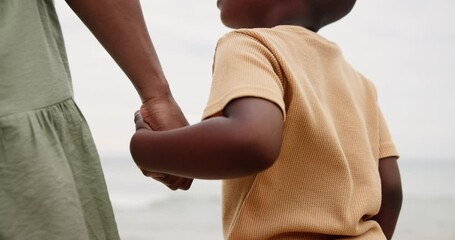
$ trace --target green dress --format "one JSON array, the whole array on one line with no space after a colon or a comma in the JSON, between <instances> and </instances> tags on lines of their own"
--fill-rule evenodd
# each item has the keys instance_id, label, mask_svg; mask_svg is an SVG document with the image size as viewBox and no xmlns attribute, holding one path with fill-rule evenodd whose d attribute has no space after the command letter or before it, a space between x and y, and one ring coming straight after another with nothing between
<instances>
[{"instance_id":1,"label":"green dress","mask_svg":"<svg viewBox=\"0 0 455 240\"><path fill-rule=\"evenodd\" d=\"M52 0L0 0L0 240L55 239L119 239L117 228L97 152L87 124L73 100L71 81L61 30Z\"/></svg>"}]
</instances>

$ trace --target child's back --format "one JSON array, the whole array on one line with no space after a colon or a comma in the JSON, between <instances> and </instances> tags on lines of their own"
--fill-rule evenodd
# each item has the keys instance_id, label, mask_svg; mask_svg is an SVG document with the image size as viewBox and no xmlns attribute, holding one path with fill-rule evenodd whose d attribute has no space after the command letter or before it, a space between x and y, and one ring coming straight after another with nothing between
<instances>
[{"instance_id":1,"label":"child's back","mask_svg":"<svg viewBox=\"0 0 455 240\"><path fill-rule=\"evenodd\" d=\"M337 46L315 33L298 26L279 26L271 29L238 30L223 37L218 44L215 58L212 94L204 116L208 117L221 111L227 103L233 99L245 96L263 98L276 103L285 114L283 141L279 158L272 167L255 175L225 181L223 190L224 230L227 239L261 239L303 237L302 233L306 232L367 237L367 239L384 239L377 221L367 221L378 212L381 205L381 192L378 159L397 155L378 107L376 93L373 85L346 62Z\"/></svg>"}]
</instances>

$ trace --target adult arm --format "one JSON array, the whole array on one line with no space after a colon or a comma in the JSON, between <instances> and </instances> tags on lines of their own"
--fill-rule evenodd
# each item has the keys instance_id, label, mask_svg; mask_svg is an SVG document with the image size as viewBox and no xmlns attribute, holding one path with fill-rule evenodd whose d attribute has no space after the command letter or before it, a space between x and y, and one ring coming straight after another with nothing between
<instances>
[{"instance_id":1,"label":"adult arm","mask_svg":"<svg viewBox=\"0 0 455 240\"><path fill-rule=\"evenodd\" d=\"M387 157L379 160L379 171L381 179L382 191L382 202L381 207L379 212L373 219L377 221L380 225L384 233L388 239L392 239L393 234L396 226L401 208L403 196L402 191L400 174L397 162L397 157Z\"/></svg>"},{"instance_id":2,"label":"adult arm","mask_svg":"<svg viewBox=\"0 0 455 240\"><path fill-rule=\"evenodd\" d=\"M142 111L147 114L145 120L155 129L165 130L189 125L172 96L170 90L146 27L139 0L66 0L67 3L91 31L98 40L122 69L134 85L143 103ZM183 189L188 189L191 184L192 179L183 179L170 176L156 177L155 179L162 182L172 189L180 188ZM161 175L143 170L144 174L150 176L161 176Z\"/></svg>"},{"instance_id":3,"label":"adult arm","mask_svg":"<svg viewBox=\"0 0 455 240\"><path fill-rule=\"evenodd\" d=\"M156 53L149 35L146 26L139 0L75 0L66 0L67 3L91 31L98 40L122 69L132 82L136 88L143 103L152 98L161 97L170 93L169 88Z\"/></svg>"},{"instance_id":4,"label":"adult arm","mask_svg":"<svg viewBox=\"0 0 455 240\"><path fill-rule=\"evenodd\" d=\"M222 179L240 177L259 172L273 165L278 156L281 146L283 126L283 117L280 108L272 102L258 98L241 98L231 101L225 108L222 117L213 117L195 125L173 130L156 132L148 129L138 116L136 123L137 130L132 138L130 148L133 158L138 166L144 169L193 178L212 179Z\"/></svg>"},{"instance_id":5,"label":"adult arm","mask_svg":"<svg viewBox=\"0 0 455 240\"><path fill-rule=\"evenodd\" d=\"M184 126L188 124L180 109L174 100L171 94L168 83L165 77L155 50L149 35L142 12L139 0L65 0L68 4L91 31L129 78L137 90L143 103L142 111L148 113L145 119L155 129L165 130Z\"/></svg>"}]
</instances>

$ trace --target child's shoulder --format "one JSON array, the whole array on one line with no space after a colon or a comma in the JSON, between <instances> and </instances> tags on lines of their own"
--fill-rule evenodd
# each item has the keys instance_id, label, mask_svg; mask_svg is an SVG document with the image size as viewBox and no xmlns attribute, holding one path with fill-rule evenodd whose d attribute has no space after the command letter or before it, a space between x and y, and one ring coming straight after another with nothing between
<instances>
[{"instance_id":1,"label":"child's shoulder","mask_svg":"<svg viewBox=\"0 0 455 240\"><path fill-rule=\"evenodd\" d=\"M289 33L293 31L290 27L285 25L281 25L276 27L270 28L242 28L233 30L225 34L221 37L221 39L225 38L240 37L244 37L246 36L255 37L273 35L279 35Z\"/></svg>"},{"instance_id":2,"label":"child's shoulder","mask_svg":"<svg viewBox=\"0 0 455 240\"><path fill-rule=\"evenodd\" d=\"M236 29L226 33L218 40L220 41L224 41L236 39L249 38L256 38L261 35L262 35L265 29L253 28L242 28L240 29Z\"/></svg>"},{"instance_id":3,"label":"child's shoulder","mask_svg":"<svg viewBox=\"0 0 455 240\"><path fill-rule=\"evenodd\" d=\"M270 28L245 28L233 30L223 35L219 40L219 42L228 41L235 41L241 39L250 39L258 41L263 43L280 42L290 42L295 41L302 42L309 39L320 42L336 45L332 42L326 39L317 33L311 31L307 29L300 26L290 25L280 25Z\"/></svg>"},{"instance_id":4,"label":"child's shoulder","mask_svg":"<svg viewBox=\"0 0 455 240\"><path fill-rule=\"evenodd\" d=\"M240 29L236 29L226 33L218 40L218 45L225 44L234 45L254 44L266 45L269 43L284 33L280 33L280 30L276 28L242 28Z\"/></svg>"},{"instance_id":5,"label":"child's shoulder","mask_svg":"<svg viewBox=\"0 0 455 240\"><path fill-rule=\"evenodd\" d=\"M221 37L219 39L217 43L217 51L221 48L238 49L247 46L263 45L264 36L263 32L265 31L262 29L251 29L244 28L240 29L236 29L226 33Z\"/></svg>"}]
</instances>

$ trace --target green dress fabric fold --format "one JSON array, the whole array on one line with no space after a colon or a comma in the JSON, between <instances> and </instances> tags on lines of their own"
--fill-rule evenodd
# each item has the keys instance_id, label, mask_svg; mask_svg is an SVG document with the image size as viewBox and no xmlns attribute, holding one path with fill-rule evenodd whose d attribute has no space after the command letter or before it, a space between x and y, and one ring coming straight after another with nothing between
<instances>
[{"instance_id":1,"label":"green dress fabric fold","mask_svg":"<svg viewBox=\"0 0 455 240\"><path fill-rule=\"evenodd\" d=\"M117 228L98 155L90 131L84 118L73 100L70 74L61 30L52 0L1 0L0 5L0 239L10 240L37 239L119 239Z\"/></svg>"}]
</instances>

